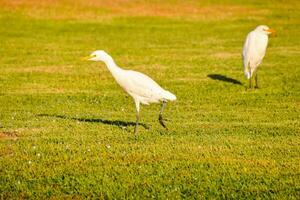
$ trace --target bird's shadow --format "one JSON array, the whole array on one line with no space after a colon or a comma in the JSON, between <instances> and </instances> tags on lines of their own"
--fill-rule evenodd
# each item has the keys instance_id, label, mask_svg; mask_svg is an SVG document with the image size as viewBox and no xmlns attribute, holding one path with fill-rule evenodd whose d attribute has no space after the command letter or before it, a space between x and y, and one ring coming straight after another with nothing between
<instances>
[{"instance_id":1,"label":"bird's shadow","mask_svg":"<svg viewBox=\"0 0 300 200\"><path fill-rule=\"evenodd\" d=\"M243 85L241 82L235 79L228 77L224 75L218 74L210 74L206 76L214 80L217 80L227 82L238 85Z\"/></svg>"},{"instance_id":2,"label":"bird's shadow","mask_svg":"<svg viewBox=\"0 0 300 200\"><path fill-rule=\"evenodd\" d=\"M53 117L63 119L72 120L81 122L94 123L101 123L103 124L116 126L120 128L128 127L131 126L135 126L136 124L136 122L132 122L117 120L109 120L97 118L92 118L74 117L70 117L62 115L52 114L40 114L36 116L43 117ZM141 126L145 128L145 129L149 129L149 128L146 124L142 123L139 123L139 126Z\"/></svg>"}]
</instances>

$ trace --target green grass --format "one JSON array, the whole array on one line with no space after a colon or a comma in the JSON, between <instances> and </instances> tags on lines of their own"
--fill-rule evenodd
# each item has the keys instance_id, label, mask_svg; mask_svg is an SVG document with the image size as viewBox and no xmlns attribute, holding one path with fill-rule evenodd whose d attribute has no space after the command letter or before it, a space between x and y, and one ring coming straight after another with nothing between
<instances>
[{"instance_id":1,"label":"green grass","mask_svg":"<svg viewBox=\"0 0 300 200\"><path fill-rule=\"evenodd\" d=\"M31 10L6 8L0 8L0 199L46 199L84 198L117 199L129 198L136 199L154 198L159 199L198 198L225 199L300 199L300 125L299 118L300 86L299 82L300 42L300 4L296 1L256 1L249 5L237 0L221 2L228 7L244 8L251 10L250 14L235 11L229 15L209 13L200 17L190 16L136 16L126 15L105 17L108 11L98 11L102 16L97 20L90 18L56 18L48 13L29 14ZM132 99L123 92L115 82L104 65L100 63L84 62L80 58L97 49L104 49L124 68L137 70L147 74L164 87L176 94L178 101L167 104L165 115L169 131L164 130L158 123L159 105L142 106L142 122L150 128L140 127L138 139L133 136L133 127L128 122L135 122L135 111ZM259 70L260 90L245 90L247 83L243 75L241 56L241 49L247 33L258 24L267 24L278 31L277 37L271 37L267 54ZM214 73L240 81L243 85L209 78ZM211 6L218 5L213 1L206 1L202 5ZM93 8L85 8L81 13L89 11L93 13ZM177 0L170 3L176 5Z\"/></svg>"}]
</instances>

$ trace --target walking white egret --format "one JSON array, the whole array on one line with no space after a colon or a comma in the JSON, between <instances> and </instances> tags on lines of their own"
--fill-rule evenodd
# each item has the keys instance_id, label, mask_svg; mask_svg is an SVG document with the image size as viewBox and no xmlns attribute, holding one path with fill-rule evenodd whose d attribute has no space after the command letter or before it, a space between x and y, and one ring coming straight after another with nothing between
<instances>
[{"instance_id":1,"label":"walking white egret","mask_svg":"<svg viewBox=\"0 0 300 200\"><path fill-rule=\"evenodd\" d=\"M255 76L255 88L258 88L257 71L258 66L259 66L263 59L265 55L267 46L268 44L268 35L274 33L275 31L269 28L269 27L265 25L261 25L259 26L258 26L252 31L248 34L243 48L243 55L244 73L248 80L249 78L249 88L252 88L252 84L251 80L253 76L254 74Z\"/></svg>"},{"instance_id":2,"label":"walking white egret","mask_svg":"<svg viewBox=\"0 0 300 200\"><path fill-rule=\"evenodd\" d=\"M139 123L140 117L140 104L148 105L151 103L157 103L161 102L162 104L161 109L159 115L159 121L162 126L167 129L164 123L162 114L165 107L167 101L176 101L176 96L170 92L160 87L156 82L146 75L136 71L129 70L125 70L116 65L112 57L102 50L96 50L89 55L86 59L92 61L100 61L104 62L109 70L116 81L133 99L135 103L136 109L136 123L134 131L135 135L137 132L137 128Z\"/></svg>"}]
</instances>

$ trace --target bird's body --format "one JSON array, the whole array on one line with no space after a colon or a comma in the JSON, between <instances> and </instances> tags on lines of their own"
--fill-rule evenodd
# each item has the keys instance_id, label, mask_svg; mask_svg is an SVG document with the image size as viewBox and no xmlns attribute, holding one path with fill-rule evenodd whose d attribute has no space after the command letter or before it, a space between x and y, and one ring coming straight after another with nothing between
<instances>
[{"instance_id":1,"label":"bird's body","mask_svg":"<svg viewBox=\"0 0 300 200\"><path fill-rule=\"evenodd\" d=\"M114 78L117 82L133 99L135 103L137 112L137 122L135 132L137 131L137 127L139 120L140 104L144 104L147 105L151 103L157 103L162 102L162 109L159 118L160 123L165 127L162 117L162 112L166 102L168 101L172 101L176 100L176 96L170 92L160 87L156 82L146 75L142 73L136 71L130 70L125 70L116 65L116 64L110 55L103 51L99 50L92 53L89 60L98 61L102 61L104 62Z\"/></svg>"},{"instance_id":2,"label":"bird's body","mask_svg":"<svg viewBox=\"0 0 300 200\"><path fill-rule=\"evenodd\" d=\"M261 63L265 55L267 46L268 44L268 35L272 33L274 31L270 29L266 26L262 25L260 26L259 26L248 34L246 40L244 44L242 55L243 55L244 73L246 77L250 80L250 88L251 86L251 79L254 74L255 74L256 85L257 87L257 69L258 67Z\"/></svg>"},{"instance_id":3,"label":"bird's body","mask_svg":"<svg viewBox=\"0 0 300 200\"><path fill-rule=\"evenodd\" d=\"M249 79L253 74L262 61L265 55L268 42L268 36L258 33L254 31L251 31L248 35L245 42L243 50L244 71L246 77Z\"/></svg>"}]
</instances>

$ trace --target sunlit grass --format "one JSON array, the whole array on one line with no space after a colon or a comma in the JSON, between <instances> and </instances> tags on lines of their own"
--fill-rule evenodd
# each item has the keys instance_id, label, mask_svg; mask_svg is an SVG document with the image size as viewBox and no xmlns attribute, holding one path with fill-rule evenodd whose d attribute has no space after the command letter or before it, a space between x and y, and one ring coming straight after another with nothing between
<instances>
[{"instance_id":1,"label":"sunlit grass","mask_svg":"<svg viewBox=\"0 0 300 200\"><path fill-rule=\"evenodd\" d=\"M136 199L151 198L171 199L186 198L261 198L296 199L300 197L299 77L299 6L297 2L258 1L248 4L238 1L223 1L221 5L211 1L199 3L191 1L184 3L185 8L177 14L171 13L182 5L181 1L169 1L162 4L157 1L137 1L126 6L136 9L145 8L144 14L120 9L120 5L112 9L113 4L92 6L93 0L83 6L73 6L67 1L58 1L53 5L48 2L22 1L24 5L7 5L18 1L1 2L0 21L0 193L1 199L18 198L62 198L132 198ZM142 106L141 120L148 128L140 127L138 139L134 137L132 123L135 119L135 111L132 99L119 88L103 64L86 62L79 59L97 49L104 49L124 68L137 70L149 75L161 85L176 94L178 100L167 105L165 114L168 132L158 124L159 105ZM246 90L246 81L242 72L241 50L246 34L258 24L267 24L278 31L277 37L270 38L269 48L259 71L260 90ZM215 77L227 77L226 82ZM59 13L67 7L69 12ZM161 7L159 15L154 10ZM196 13L189 13L194 6ZM206 14L202 9L210 9Z\"/></svg>"}]
</instances>

